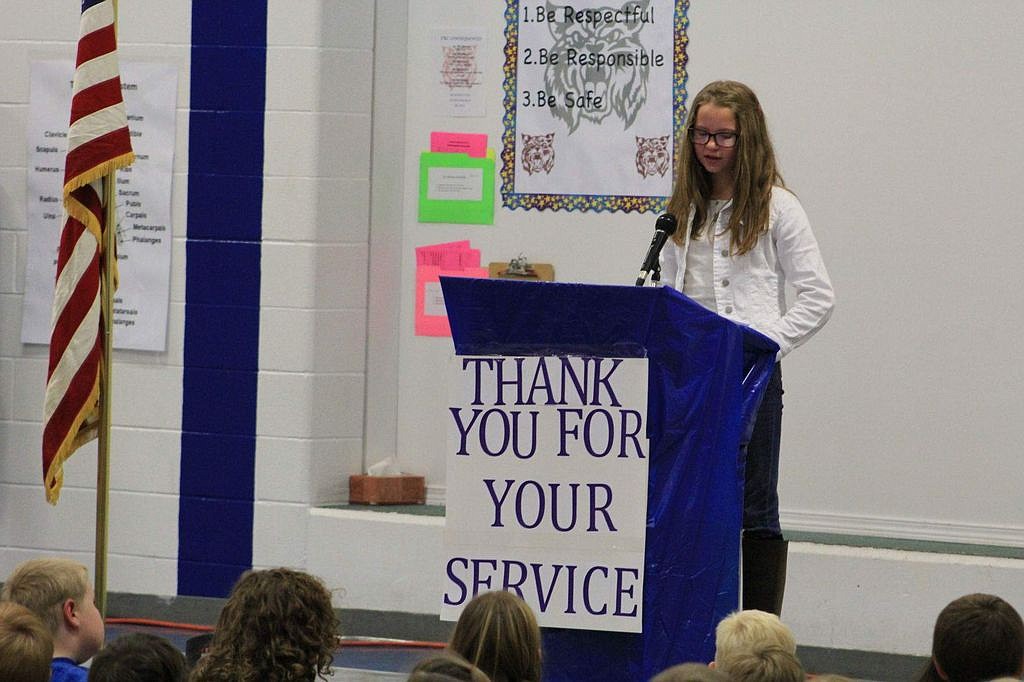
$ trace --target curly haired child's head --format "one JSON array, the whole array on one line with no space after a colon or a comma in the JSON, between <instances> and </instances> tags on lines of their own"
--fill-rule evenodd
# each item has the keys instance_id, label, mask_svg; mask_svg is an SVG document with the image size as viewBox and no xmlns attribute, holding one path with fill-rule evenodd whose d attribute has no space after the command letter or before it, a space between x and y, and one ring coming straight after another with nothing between
<instances>
[{"instance_id":1,"label":"curly haired child's head","mask_svg":"<svg viewBox=\"0 0 1024 682\"><path fill-rule=\"evenodd\" d=\"M331 595L320 579L304 572L285 568L249 571L243 574L235 585L220 615L208 653L200 662L192 679L201 681L214 680L285 682L311 681L329 672L337 642L339 624L331 603Z\"/></svg>"}]
</instances>

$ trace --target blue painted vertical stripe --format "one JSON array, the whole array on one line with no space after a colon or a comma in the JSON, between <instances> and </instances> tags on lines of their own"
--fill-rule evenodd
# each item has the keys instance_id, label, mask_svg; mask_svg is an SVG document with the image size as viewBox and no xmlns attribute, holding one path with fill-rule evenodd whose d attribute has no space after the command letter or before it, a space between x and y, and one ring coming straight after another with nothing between
<instances>
[{"instance_id":1,"label":"blue painted vertical stripe","mask_svg":"<svg viewBox=\"0 0 1024 682\"><path fill-rule=\"evenodd\" d=\"M193 0L192 27L186 282L178 565L178 594L224 597L240 573L252 566L253 513L256 430L266 62L267 0Z\"/></svg>"}]
</instances>

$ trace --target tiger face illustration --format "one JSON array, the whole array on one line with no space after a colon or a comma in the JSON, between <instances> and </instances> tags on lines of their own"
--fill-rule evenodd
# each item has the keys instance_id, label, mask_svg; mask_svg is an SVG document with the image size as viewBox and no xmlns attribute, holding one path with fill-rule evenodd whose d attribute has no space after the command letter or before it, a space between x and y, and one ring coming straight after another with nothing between
<instances>
[{"instance_id":1,"label":"tiger face illustration","mask_svg":"<svg viewBox=\"0 0 1024 682\"><path fill-rule=\"evenodd\" d=\"M649 138L636 136L637 149L636 158L636 167L639 174L644 178L656 175L664 177L670 166L670 153L668 149L669 136L653 137Z\"/></svg>"},{"instance_id":2,"label":"tiger face illustration","mask_svg":"<svg viewBox=\"0 0 1024 682\"><path fill-rule=\"evenodd\" d=\"M553 167L555 155L553 146L554 132L543 135L532 135L522 134L523 144L521 151L522 164L525 171L531 175L542 171L549 175Z\"/></svg>"},{"instance_id":3,"label":"tiger face illustration","mask_svg":"<svg viewBox=\"0 0 1024 682\"><path fill-rule=\"evenodd\" d=\"M598 66L580 65L580 58L573 65L564 57L559 63L547 65L544 75L546 91L555 95L559 103L565 101L566 97L590 92L603 103L601 107L556 107L551 109L552 114L564 120L571 135L584 119L599 124L612 114L622 120L626 130L632 125L647 99L647 85L651 66L617 64L613 66L603 65ZM549 22L548 26L554 41L551 50L562 55L585 55L641 52L645 49L639 35L645 24L639 21L611 23ZM648 11L650 0L628 0L619 8L607 6L594 8L595 14L618 10L634 14ZM562 15L563 7L546 0L546 9Z\"/></svg>"}]
</instances>

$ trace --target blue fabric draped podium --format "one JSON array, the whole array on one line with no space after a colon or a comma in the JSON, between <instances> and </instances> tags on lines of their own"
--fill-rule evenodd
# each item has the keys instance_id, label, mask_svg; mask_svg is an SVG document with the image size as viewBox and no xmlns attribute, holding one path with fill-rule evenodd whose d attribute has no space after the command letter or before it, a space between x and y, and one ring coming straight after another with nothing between
<instances>
[{"instance_id":1,"label":"blue fabric draped podium","mask_svg":"<svg viewBox=\"0 0 1024 682\"><path fill-rule=\"evenodd\" d=\"M642 634L544 628L544 677L545 681L644 680L675 663L712 660L714 653L714 629L719 620L737 607L743 487L741 445L749 436L754 415L774 365L777 345L759 333L721 318L672 289L455 278L441 278L456 355L578 355L608 357L645 357L649 358L648 431L650 450Z\"/></svg>"}]
</instances>

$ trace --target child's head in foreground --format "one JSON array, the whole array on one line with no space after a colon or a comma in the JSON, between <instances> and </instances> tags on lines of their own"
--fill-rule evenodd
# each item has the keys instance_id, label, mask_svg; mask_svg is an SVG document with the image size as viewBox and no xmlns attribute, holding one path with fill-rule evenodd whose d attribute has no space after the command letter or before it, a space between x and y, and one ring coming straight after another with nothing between
<instances>
[{"instance_id":1,"label":"child's head in foreground","mask_svg":"<svg viewBox=\"0 0 1024 682\"><path fill-rule=\"evenodd\" d=\"M102 617L95 605L93 590L86 567L78 562L61 558L41 558L27 561L18 566L5 582L0 598L23 605L35 614L50 631L54 642L54 657L69 658L80 664L92 657L103 646L105 631Z\"/></svg>"},{"instance_id":2,"label":"child's head in foreground","mask_svg":"<svg viewBox=\"0 0 1024 682\"><path fill-rule=\"evenodd\" d=\"M34 613L24 606L10 601L0 602L0 678L6 682L49 682L51 674L51 660L53 656L53 637L49 630Z\"/></svg>"}]
</instances>

